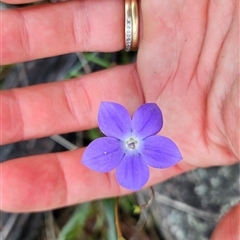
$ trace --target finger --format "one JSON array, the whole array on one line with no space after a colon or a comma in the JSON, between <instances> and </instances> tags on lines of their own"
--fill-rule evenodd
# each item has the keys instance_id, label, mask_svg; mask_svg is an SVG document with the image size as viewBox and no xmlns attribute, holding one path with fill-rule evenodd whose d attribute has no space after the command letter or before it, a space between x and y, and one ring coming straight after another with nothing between
<instances>
[{"instance_id":1,"label":"finger","mask_svg":"<svg viewBox=\"0 0 240 240\"><path fill-rule=\"evenodd\" d=\"M6 0L2 1L2 2L10 4L22 4L29 3L38 2L42 2L38 0Z\"/></svg>"},{"instance_id":2,"label":"finger","mask_svg":"<svg viewBox=\"0 0 240 240\"><path fill-rule=\"evenodd\" d=\"M6 162L1 165L1 179L0 184L2 197L1 200L1 206L2 210L13 212L18 212L39 211L57 208L82 202L130 193L129 191L119 186L116 181L114 171L107 173L98 173L90 170L79 162L83 153L84 149L79 149L74 151L29 157ZM165 170L152 169L151 176L148 185L152 184L183 172L186 168L180 168L176 166Z\"/></svg>"},{"instance_id":3,"label":"finger","mask_svg":"<svg viewBox=\"0 0 240 240\"><path fill-rule=\"evenodd\" d=\"M211 240L227 239L238 240L240 236L240 203L233 208L221 219L213 233L211 237Z\"/></svg>"},{"instance_id":4,"label":"finger","mask_svg":"<svg viewBox=\"0 0 240 240\"><path fill-rule=\"evenodd\" d=\"M124 45L123 27L124 19L123 0L103 0L99 1L93 0L80 0L61 3L40 5L32 7L9 10L1 12L2 24L2 35L0 41L2 52L2 64L7 64L15 62L19 62L56 55L78 51L116 51L122 49Z\"/></svg>"},{"instance_id":5,"label":"finger","mask_svg":"<svg viewBox=\"0 0 240 240\"><path fill-rule=\"evenodd\" d=\"M132 112L143 102L143 97L138 82L138 76L134 64L126 66L121 66L91 74L81 78L54 83L3 91L1 93L1 98L2 113L0 116L0 121L2 128L2 135L1 144L4 144L17 141L47 136L59 133L63 133L77 131L92 128L97 126L97 113L101 101L107 100L121 103L125 106Z\"/></svg>"}]
</instances>

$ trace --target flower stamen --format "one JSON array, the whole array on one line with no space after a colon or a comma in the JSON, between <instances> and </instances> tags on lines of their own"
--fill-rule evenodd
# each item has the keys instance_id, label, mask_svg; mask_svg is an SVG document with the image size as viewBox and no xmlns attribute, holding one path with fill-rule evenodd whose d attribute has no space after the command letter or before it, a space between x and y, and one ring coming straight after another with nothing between
<instances>
[{"instance_id":1,"label":"flower stamen","mask_svg":"<svg viewBox=\"0 0 240 240\"><path fill-rule=\"evenodd\" d=\"M132 150L136 149L138 144L137 140L131 137L131 138L126 141L126 144L128 148Z\"/></svg>"}]
</instances>

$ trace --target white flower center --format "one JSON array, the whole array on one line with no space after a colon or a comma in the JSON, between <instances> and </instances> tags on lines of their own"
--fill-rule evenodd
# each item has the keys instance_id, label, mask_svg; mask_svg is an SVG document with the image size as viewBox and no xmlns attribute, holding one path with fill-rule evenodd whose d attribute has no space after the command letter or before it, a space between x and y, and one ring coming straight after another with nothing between
<instances>
[{"instance_id":1,"label":"white flower center","mask_svg":"<svg viewBox=\"0 0 240 240\"><path fill-rule=\"evenodd\" d=\"M127 149L128 148L131 150L135 150L137 148L138 142L137 140L131 137L132 138L129 138L126 142Z\"/></svg>"}]
</instances>

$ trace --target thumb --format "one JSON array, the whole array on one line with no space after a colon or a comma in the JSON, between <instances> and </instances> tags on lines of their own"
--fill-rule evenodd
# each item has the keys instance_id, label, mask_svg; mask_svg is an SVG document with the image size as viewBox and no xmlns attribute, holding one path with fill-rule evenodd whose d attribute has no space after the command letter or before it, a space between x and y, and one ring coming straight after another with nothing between
<instances>
[{"instance_id":1,"label":"thumb","mask_svg":"<svg viewBox=\"0 0 240 240\"><path fill-rule=\"evenodd\" d=\"M232 240L239 240L240 238L240 202L239 204L232 208L220 221L214 231L211 237L211 240L217 240L221 239Z\"/></svg>"}]
</instances>

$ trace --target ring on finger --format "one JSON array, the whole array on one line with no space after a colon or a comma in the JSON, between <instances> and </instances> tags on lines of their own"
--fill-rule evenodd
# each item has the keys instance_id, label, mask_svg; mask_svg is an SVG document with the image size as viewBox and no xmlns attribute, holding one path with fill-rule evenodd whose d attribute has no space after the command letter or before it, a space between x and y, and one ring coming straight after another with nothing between
<instances>
[{"instance_id":1,"label":"ring on finger","mask_svg":"<svg viewBox=\"0 0 240 240\"><path fill-rule=\"evenodd\" d=\"M138 0L125 0L125 50L128 52L137 50L138 46L139 30L139 21L138 4Z\"/></svg>"}]
</instances>

